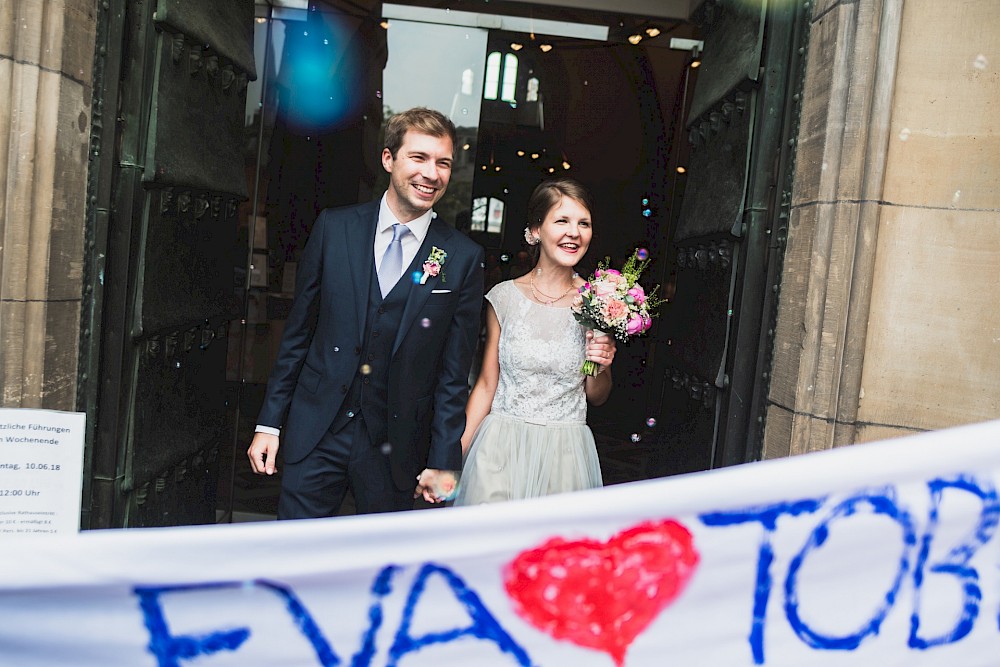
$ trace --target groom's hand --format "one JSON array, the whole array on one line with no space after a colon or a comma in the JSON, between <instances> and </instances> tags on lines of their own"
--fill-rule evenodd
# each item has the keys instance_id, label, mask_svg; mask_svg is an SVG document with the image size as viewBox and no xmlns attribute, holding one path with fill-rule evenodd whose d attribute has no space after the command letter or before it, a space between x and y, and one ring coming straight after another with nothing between
<instances>
[{"instance_id":1,"label":"groom's hand","mask_svg":"<svg viewBox=\"0 0 1000 667\"><path fill-rule=\"evenodd\" d=\"M247 453L253 470L256 474L263 474L272 475L275 471L275 464L276 456L279 446L279 436L261 432L256 432Z\"/></svg>"},{"instance_id":2,"label":"groom's hand","mask_svg":"<svg viewBox=\"0 0 1000 667\"><path fill-rule=\"evenodd\" d=\"M455 472L448 470L424 469L417 478L417 485L414 494L414 499L421 496L429 503L435 504L451 499L454 495L458 480Z\"/></svg>"}]
</instances>

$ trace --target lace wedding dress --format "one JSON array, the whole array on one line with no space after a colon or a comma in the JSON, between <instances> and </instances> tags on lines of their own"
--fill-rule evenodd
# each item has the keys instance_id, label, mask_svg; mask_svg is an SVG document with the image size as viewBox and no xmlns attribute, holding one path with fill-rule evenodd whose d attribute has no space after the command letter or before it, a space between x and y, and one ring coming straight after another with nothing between
<instances>
[{"instance_id":1,"label":"lace wedding dress","mask_svg":"<svg viewBox=\"0 0 1000 667\"><path fill-rule=\"evenodd\" d=\"M499 344L499 384L490 411L477 430L465 461L455 505L468 505L533 497L603 486L594 438L586 422L585 376L579 372L584 359L585 331L575 320L569 308L548 307L532 301L510 280L495 286L486 296L496 312L501 328Z\"/></svg>"}]
</instances>

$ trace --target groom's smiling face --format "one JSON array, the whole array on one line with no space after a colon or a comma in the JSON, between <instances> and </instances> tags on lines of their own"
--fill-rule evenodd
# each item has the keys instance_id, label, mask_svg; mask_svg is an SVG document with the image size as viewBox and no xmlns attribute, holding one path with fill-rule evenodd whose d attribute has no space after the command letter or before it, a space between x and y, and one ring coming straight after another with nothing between
<instances>
[{"instance_id":1,"label":"groom's smiling face","mask_svg":"<svg viewBox=\"0 0 1000 667\"><path fill-rule=\"evenodd\" d=\"M400 222L408 222L427 212L443 195L450 181L453 159L453 144L448 136L438 137L409 130L405 134L402 144L394 156L386 147L382 155L382 164L390 176L390 186L387 193L387 203Z\"/></svg>"}]
</instances>

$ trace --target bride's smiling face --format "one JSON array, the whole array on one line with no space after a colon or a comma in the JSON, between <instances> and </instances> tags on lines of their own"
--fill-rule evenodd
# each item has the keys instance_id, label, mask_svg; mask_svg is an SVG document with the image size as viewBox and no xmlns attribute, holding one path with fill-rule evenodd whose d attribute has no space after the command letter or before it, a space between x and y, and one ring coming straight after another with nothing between
<instances>
[{"instance_id":1,"label":"bride's smiling face","mask_svg":"<svg viewBox=\"0 0 1000 667\"><path fill-rule=\"evenodd\" d=\"M534 232L539 236L540 260L559 266L573 267L581 260L587 251L592 237L592 224L590 211L575 199L563 195L556 204L548 211L539 228Z\"/></svg>"}]
</instances>

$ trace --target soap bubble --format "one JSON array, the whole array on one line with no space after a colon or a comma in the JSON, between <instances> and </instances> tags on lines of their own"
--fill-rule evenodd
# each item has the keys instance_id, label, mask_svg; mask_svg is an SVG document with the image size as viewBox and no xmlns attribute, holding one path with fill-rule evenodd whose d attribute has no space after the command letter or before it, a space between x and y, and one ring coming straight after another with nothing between
<instances>
[{"instance_id":1,"label":"soap bubble","mask_svg":"<svg viewBox=\"0 0 1000 667\"><path fill-rule=\"evenodd\" d=\"M643 261L647 259L649 255L648 250L644 248L640 248L636 251L636 255L639 260Z\"/></svg>"},{"instance_id":2,"label":"soap bubble","mask_svg":"<svg viewBox=\"0 0 1000 667\"><path fill-rule=\"evenodd\" d=\"M364 364L360 367L360 371L362 375L369 375L371 372L371 366L368 364Z\"/></svg>"},{"instance_id":3,"label":"soap bubble","mask_svg":"<svg viewBox=\"0 0 1000 667\"><path fill-rule=\"evenodd\" d=\"M412 282L415 284L419 284L422 278L422 271L414 270L411 275Z\"/></svg>"},{"instance_id":4,"label":"soap bubble","mask_svg":"<svg viewBox=\"0 0 1000 667\"><path fill-rule=\"evenodd\" d=\"M428 328L430 327L432 323L430 319L425 317L421 321L421 326L424 328Z\"/></svg>"},{"instance_id":5,"label":"soap bubble","mask_svg":"<svg viewBox=\"0 0 1000 667\"><path fill-rule=\"evenodd\" d=\"M651 428L655 428L655 427L657 423L656 419L652 417L651 417L646 420L646 423L647 427Z\"/></svg>"},{"instance_id":6,"label":"soap bubble","mask_svg":"<svg viewBox=\"0 0 1000 667\"><path fill-rule=\"evenodd\" d=\"M909 137L911 133L911 132L909 128L903 128L900 132L899 137L901 141L906 141Z\"/></svg>"},{"instance_id":7,"label":"soap bubble","mask_svg":"<svg viewBox=\"0 0 1000 667\"><path fill-rule=\"evenodd\" d=\"M380 450L382 454L388 456L392 450L392 446L390 442L381 443Z\"/></svg>"},{"instance_id":8,"label":"soap bubble","mask_svg":"<svg viewBox=\"0 0 1000 667\"><path fill-rule=\"evenodd\" d=\"M637 433L632 433L630 437L631 441L635 443L639 442L641 439L641 435Z\"/></svg>"},{"instance_id":9,"label":"soap bubble","mask_svg":"<svg viewBox=\"0 0 1000 667\"><path fill-rule=\"evenodd\" d=\"M973 62L973 66L977 69L983 70L987 67L988 61L985 55L979 54Z\"/></svg>"}]
</instances>

